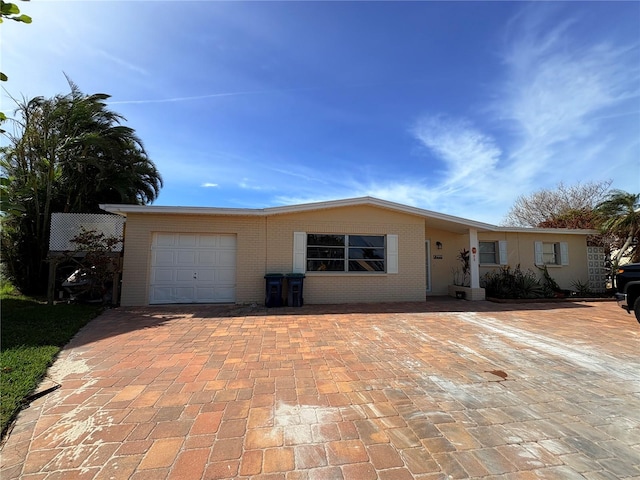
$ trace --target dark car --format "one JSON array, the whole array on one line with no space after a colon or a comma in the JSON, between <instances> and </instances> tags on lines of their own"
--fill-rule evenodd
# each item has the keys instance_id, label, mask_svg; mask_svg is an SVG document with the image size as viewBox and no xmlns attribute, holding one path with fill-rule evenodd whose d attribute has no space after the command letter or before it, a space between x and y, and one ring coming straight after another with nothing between
<instances>
[{"instance_id":1,"label":"dark car","mask_svg":"<svg viewBox=\"0 0 640 480\"><path fill-rule=\"evenodd\" d=\"M616 279L616 292L615 296L619 306L626 310L629 313L634 312L636 318L640 323L640 263L633 263L620 266L617 272Z\"/></svg>"}]
</instances>

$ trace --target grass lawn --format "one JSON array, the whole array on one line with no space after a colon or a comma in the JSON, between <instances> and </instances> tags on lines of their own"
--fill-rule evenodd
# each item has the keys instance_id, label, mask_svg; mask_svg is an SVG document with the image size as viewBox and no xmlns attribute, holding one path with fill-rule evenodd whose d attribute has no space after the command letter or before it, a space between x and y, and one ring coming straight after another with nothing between
<instances>
[{"instance_id":1,"label":"grass lawn","mask_svg":"<svg viewBox=\"0 0 640 480\"><path fill-rule=\"evenodd\" d=\"M103 308L89 305L72 305L62 304L51 306L34 299L9 293L3 288L0 297L1 304L0 357L0 416L2 435L3 437L13 418L19 411L25 399L36 387L45 374L46 370L62 347L75 335L77 331L100 313Z\"/></svg>"}]
</instances>

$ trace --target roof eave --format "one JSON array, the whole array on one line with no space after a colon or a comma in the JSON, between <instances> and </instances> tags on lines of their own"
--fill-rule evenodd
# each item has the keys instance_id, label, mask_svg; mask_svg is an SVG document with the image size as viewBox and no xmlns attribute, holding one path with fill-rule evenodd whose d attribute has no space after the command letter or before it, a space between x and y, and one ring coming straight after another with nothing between
<instances>
[{"instance_id":1,"label":"roof eave","mask_svg":"<svg viewBox=\"0 0 640 480\"><path fill-rule=\"evenodd\" d=\"M148 214L178 214L201 215L218 215L241 216L260 216L265 214L263 209L220 208L214 207L193 207L171 206L148 206L134 205L112 204L99 204L100 208L111 213L122 215L141 213Z\"/></svg>"},{"instance_id":2,"label":"roof eave","mask_svg":"<svg viewBox=\"0 0 640 480\"><path fill-rule=\"evenodd\" d=\"M545 233L581 235L593 235L599 233L597 230L549 228L507 227L501 227L494 225L401 204L368 196L353 198L275 207L260 209L203 207L169 206L153 206L114 204L101 204L100 208L108 212L125 216L129 214L177 214L200 215L249 216L266 216L296 213L333 208L368 205L417 216L449 223L458 227L475 229L481 232L486 231L514 233Z\"/></svg>"},{"instance_id":3,"label":"roof eave","mask_svg":"<svg viewBox=\"0 0 640 480\"><path fill-rule=\"evenodd\" d=\"M287 206L276 207L272 207L264 209L265 213L273 215L280 214L296 213L315 210L353 206L370 205L388 209L422 217L440 220L452 223L469 228L474 228L484 231L495 231L498 227L493 225L445 214L410 206L376 198L374 197L366 196L347 199L335 200Z\"/></svg>"},{"instance_id":4,"label":"roof eave","mask_svg":"<svg viewBox=\"0 0 640 480\"><path fill-rule=\"evenodd\" d=\"M544 233L579 235L595 235L601 233L597 230L591 229L580 229L558 228L546 228L524 227L497 227L496 231L510 233Z\"/></svg>"}]
</instances>

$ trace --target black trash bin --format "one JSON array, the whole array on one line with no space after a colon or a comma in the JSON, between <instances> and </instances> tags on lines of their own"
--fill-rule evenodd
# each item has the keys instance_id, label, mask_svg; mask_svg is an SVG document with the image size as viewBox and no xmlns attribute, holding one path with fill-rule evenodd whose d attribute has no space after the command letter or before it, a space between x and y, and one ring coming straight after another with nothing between
<instances>
[{"instance_id":1,"label":"black trash bin","mask_svg":"<svg viewBox=\"0 0 640 480\"><path fill-rule=\"evenodd\" d=\"M303 304L303 284L305 275L301 273L291 273L286 275L287 279L287 287L288 291L287 298L287 305L291 307L301 307Z\"/></svg>"},{"instance_id":2,"label":"black trash bin","mask_svg":"<svg viewBox=\"0 0 640 480\"><path fill-rule=\"evenodd\" d=\"M282 288L284 275L276 273L274 274L266 274L264 277L266 281L265 290L265 306L270 308L273 307L279 307L283 305L282 294Z\"/></svg>"}]
</instances>

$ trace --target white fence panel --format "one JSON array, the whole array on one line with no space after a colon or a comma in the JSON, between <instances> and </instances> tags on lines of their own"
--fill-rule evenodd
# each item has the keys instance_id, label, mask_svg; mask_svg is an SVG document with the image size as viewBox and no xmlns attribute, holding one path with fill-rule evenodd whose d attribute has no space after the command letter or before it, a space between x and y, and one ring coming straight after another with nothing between
<instances>
[{"instance_id":1,"label":"white fence panel","mask_svg":"<svg viewBox=\"0 0 640 480\"><path fill-rule=\"evenodd\" d=\"M114 236L121 237L123 236L125 218L118 215L104 214L53 213L51 219L49 251L55 252L74 251L78 247L70 240L85 230L92 230L103 234L108 237ZM122 251L123 243L119 243L112 251L117 252Z\"/></svg>"}]
</instances>

